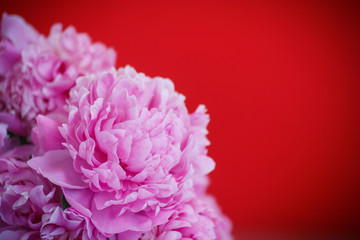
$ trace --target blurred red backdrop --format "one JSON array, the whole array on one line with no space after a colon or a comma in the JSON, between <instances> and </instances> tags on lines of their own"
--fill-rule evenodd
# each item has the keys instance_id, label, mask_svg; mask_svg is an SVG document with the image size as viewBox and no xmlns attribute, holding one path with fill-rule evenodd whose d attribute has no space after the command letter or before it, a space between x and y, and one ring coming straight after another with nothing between
<instances>
[{"instance_id":1,"label":"blurred red backdrop","mask_svg":"<svg viewBox=\"0 0 360 240\"><path fill-rule=\"evenodd\" d=\"M197 1L176 3L169 1L156 2L144 1L11 1L1 3L0 11L21 15L41 32L47 35L53 22L61 22L65 26L74 25L79 32L86 32L96 41L101 41L115 49L118 54L117 66L132 65L138 70L152 76L170 77L175 83L176 89L187 97L186 103L192 112L199 103L206 105L211 117L209 137L212 143L208 151L218 164L211 176L212 184L209 191L215 194L224 211L233 221L236 234L254 231L306 232L355 234L360 225L360 173L360 18L359 3L347 1Z\"/></svg>"}]
</instances>

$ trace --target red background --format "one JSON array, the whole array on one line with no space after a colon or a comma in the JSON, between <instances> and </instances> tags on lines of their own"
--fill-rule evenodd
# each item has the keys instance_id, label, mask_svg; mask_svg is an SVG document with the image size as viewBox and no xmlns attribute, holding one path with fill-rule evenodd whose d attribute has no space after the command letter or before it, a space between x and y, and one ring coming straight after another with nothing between
<instances>
[{"instance_id":1,"label":"red background","mask_svg":"<svg viewBox=\"0 0 360 240\"><path fill-rule=\"evenodd\" d=\"M355 1L222 1L184 2L114 1L86 2L74 1L13 1L0 3L0 11L21 15L41 32L48 35L51 24L61 21L65 26L73 25L81 32L87 32L93 39L114 47L118 54L117 66L131 65L147 75L169 77L175 82L176 89L187 97L187 105L192 112L199 103L206 104L212 119L209 127L211 143L209 153L217 163L216 170L211 174L212 184L209 191L215 194L225 213L232 218L237 239L249 234L248 239L270 239L270 233L291 236L306 234L328 236L355 236L360 224L359 192L360 178L360 90L360 7Z\"/></svg>"}]
</instances>

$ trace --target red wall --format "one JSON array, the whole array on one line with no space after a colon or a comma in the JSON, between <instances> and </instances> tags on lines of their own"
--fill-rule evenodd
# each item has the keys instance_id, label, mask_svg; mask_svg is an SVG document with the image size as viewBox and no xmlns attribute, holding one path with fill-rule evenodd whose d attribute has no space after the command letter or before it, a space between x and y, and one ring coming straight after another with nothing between
<instances>
[{"instance_id":1,"label":"red wall","mask_svg":"<svg viewBox=\"0 0 360 240\"><path fill-rule=\"evenodd\" d=\"M360 31L359 3L346 1L210 1L185 3L136 1L115 1L84 2L74 1L12 1L0 3L0 10L22 15L40 31L47 34L51 25L56 22L61 22L66 26L72 24L80 31L89 33L93 39L114 47L118 53L118 66L131 65L140 71L152 76L158 75L171 78L175 83L177 90L185 95L190 112L200 103L207 105L211 118L209 137L212 143L208 151L217 163L216 170L211 174L212 184L209 191L216 195L225 212L232 218L236 232L265 230L304 232L308 231L349 233L360 227L359 189L360 177Z\"/></svg>"}]
</instances>

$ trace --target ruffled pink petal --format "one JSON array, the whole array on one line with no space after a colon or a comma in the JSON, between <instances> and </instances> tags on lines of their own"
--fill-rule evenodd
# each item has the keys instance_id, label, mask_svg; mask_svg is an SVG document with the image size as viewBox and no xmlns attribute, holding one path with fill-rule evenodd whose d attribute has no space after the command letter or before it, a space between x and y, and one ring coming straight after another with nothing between
<instances>
[{"instance_id":1,"label":"ruffled pink petal","mask_svg":"<svg viewBox=\"0 0 360 240\"><path fill-rule=\"evenodd\" d=\"M31 43L35 41L39 35L39 33L31 26L24 21L24 19L16 15L9 15L5 12L3 15L1 26L1 38L3 39L7 39L12 42L12 43L18 50L22 50L23 49Z\"/></svg>"},{"instance_id":2,"label":"ruffled pink petal","mask_svg":"<svg viewBox=\"0 0 360 240\"><path fill-rule=\"evenodd\" d=\"M120 233L128 230L133 231L148 231L151 229L152 225L151 219L142 213L138 213L126 212L121 215L119 215L121 207L117 206L118 207L110 207L100 211L93 211L92 218L91 218L94 224L98 229L104 233L113 234Z\"/></svg>"},{"instance_id":3,"label":"ruffled pink petal","mask_svg":"<svg viewBox=\"0 0 360 240\"><path fill-rule=\"evenodd\" d=\"M43 115L38 115L36 118L37 123L37 127L34 128L32 134L32 139L35 144L43 151L46 151L59 149L63 148L62 144L65 140L61 135L59 129L58 129L60 124L56 121L50 118Z\"/></svg>"},{"instance_id":4,"label":"ruffled pink petal","mask_svg":"<svg viewBox=\"0 0 360 240\"><path fill-rule=\"evenodd\" d=\"M81 179L81 174L75 171L72 164L72 159L68 151L69 150L53 150L45 153L44 156L35 157L28 161L28 165L35 170L48 179L53 183L60 186L72 189L82 189L88 187Z\"/></svg>"},{"instance_id":5,"label":"ruffled pink petal","mask_svg":"<svg viewBox=\"0 0 360 240\"><path fill-rule=\"evenodd\" d=\"M66 198L66 199L70 205L82 214L87 217L91 217L92 214L91 209L94 194L95 193L88 188L82 189L71 189L63 187L62 190Z\"/></svg>"}]
</instances>

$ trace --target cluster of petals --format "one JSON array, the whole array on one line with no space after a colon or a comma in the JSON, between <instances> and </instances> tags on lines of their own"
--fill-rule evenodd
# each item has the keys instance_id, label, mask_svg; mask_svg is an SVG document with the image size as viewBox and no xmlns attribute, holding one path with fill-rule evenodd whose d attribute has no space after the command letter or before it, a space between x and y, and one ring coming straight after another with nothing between
<instances>
[{"instance_id":1,"label":"cluster of petals","mask_svg":"<svg viewBox=\"0 0 360 240\"><path fill-rule=\"evenodd\" d=\"M45 179L28 166L25 161L20 161L17 155L17 158L5 157L0 157L0 182L1 186L0 191L0 239L82 239L86 240L95 239L103 240L107 239L104 235L100 234L87 218L78 213L72 207L63 210L60 202L61 196L60 190L50 182ZM24 149L20 152L24 153Z\"/></svg>"},{"instance_id":2,"label":"cluster of petals","mask_svg":"<svg viewBox=\"0 0 360 240\"><path fill-rule=\"evenodd\" d=\"M61 24L56 24L52 27L48 38L42 35L20 17L15 15L8 15L4 12L1 24L0 61L0 106L2 113L0 116L1 121L3 117L3 113L8 113L20 119L24 128L24 135L28 134L35 123L35 117L39 114L46 114L62 108L68 95L69 90L75 83L76 78L83 75L108 69L115 64L115 52L111 49L106 48L103 44L97 43L92 43L89 37L85 34L80 34L72 27L68 27L63 32Z\"/></svg>"},{"instance_id":3,"label":"cluster of petals","mask_svg":"<svg viewBox=\"0 0 360 240\"><path fill-rule=\"evenodd\" d=\"M6 145L0 146L0 239L58 239L82 239L86 240L95 239L103 240L107 239L104 235L100 234L92 224L89 219L80 214L71 207L63 210L61 202L62 193L60 189L55 185L29 167L27 163L28 158L34 153L34 146L30 145L20 145L16 137L11 137L6 133L7 127L4 123L0 123L0 142L9 142L11 139L11 148Z\"/></svg>"},{"instance_id":4,"label":"cluster of petals","mask_svg":"<svg viewBox=\"0 0 360 240\"><path fill-rule=\"evenodd\" d=\"M16 236L22 233L29 236L38 235L42 225L42 217L44 213L44 206L58 205L60 197L60 193L56 186L37 173L27 165L26 161L33 152L34 147L29 145L17 146L7 151L2 150L0 157L0 215L2 223L0 232L1 232L0 238L6 240L5 236ZM16 237L6 239L18 239Z\"/></svg>"},{"instance_id":5,"label":"cluster of petals","mask_svg":"<svg viewBox=\"0 0 360 240\"><path fill-rule=\"evenodd\" d=\"M209 143L206 138L208 117L205 113L205 109L202 105L192 114L188 114L183 96L175 92L173 84L170 80L161 78L150 78L128 66L118 70L112 69L108 71L79 78L75 87L71 90L67 110L67 119L63 121L44 116L39 116L37 126L34 130L33 140L39 149L39 155L29 161L29 165L55 184L59 185L71 206L90 219L100 232L110 236L117 233L150 231L153 227L165 223L174 212L177 205L194 197L193 189L195 176L199 177L204 176L215 168L213 160L206 155L206 147Z\"/></svg>"},{"instance_id":6,"label":"cluster of petals","mask_svg":"<svg viewBox=\"0 0 360 240\"><path fill-rule=\"evenodd\" d=\"M54 207L50 206L47 208L45 208L45 212L42 217L42 221L43 223L40 231L40 235L41 239L58 240L76 240L74 239L90 240L94 239L99 240L111 240L120 239L115 235L109 238L99 232L94 226L91 222L90 219L77 212L74 208L71 207L64 209L60 206L56 206Z\"/></svg>"},{"instance_id":7,"label":"cluster of petals","mask_svg":"<svg viewBox=\"0 0 360 240\"><path fill-rule=\"evenodd\" d=\"M143 234L140 238L140 240L169 240L167 239L176 240L189 240L193 239L200 240L213 240L217 239L228 240L232 240L231 231L231 223L229 219L221 213L213 197L209 196L203 196L199 198L194 198L188 202L178 205L175 212L174 212L166 223L155 227L150 231Z\"/></svg>"},{"instance_id":8,"label":"cluster of petals","mask_svg":"<svg viewBox=\"0 0 360 240\"><path fill-rule=\"evenodd\" d=\"M61 24L55 24L47 37L39 33L21 17L4 13L1 24L0 61L0 239L12 239L33 240L37 239L62 240L89 239L110 240L213 240L231 240L231 221L223 215L214 199L206 193L209 182L208 174L214 169L215 163L206 152L210 143L207 138L207 127L209 120L205 106L201 105L191 114L187 110L184 96L176 92L172 81L159 77L151 78L129 66L115 70L115 52L100 43L93 43L87 34L79 33L71 26L63 30Z\"/></svg>"}]
</instances>

